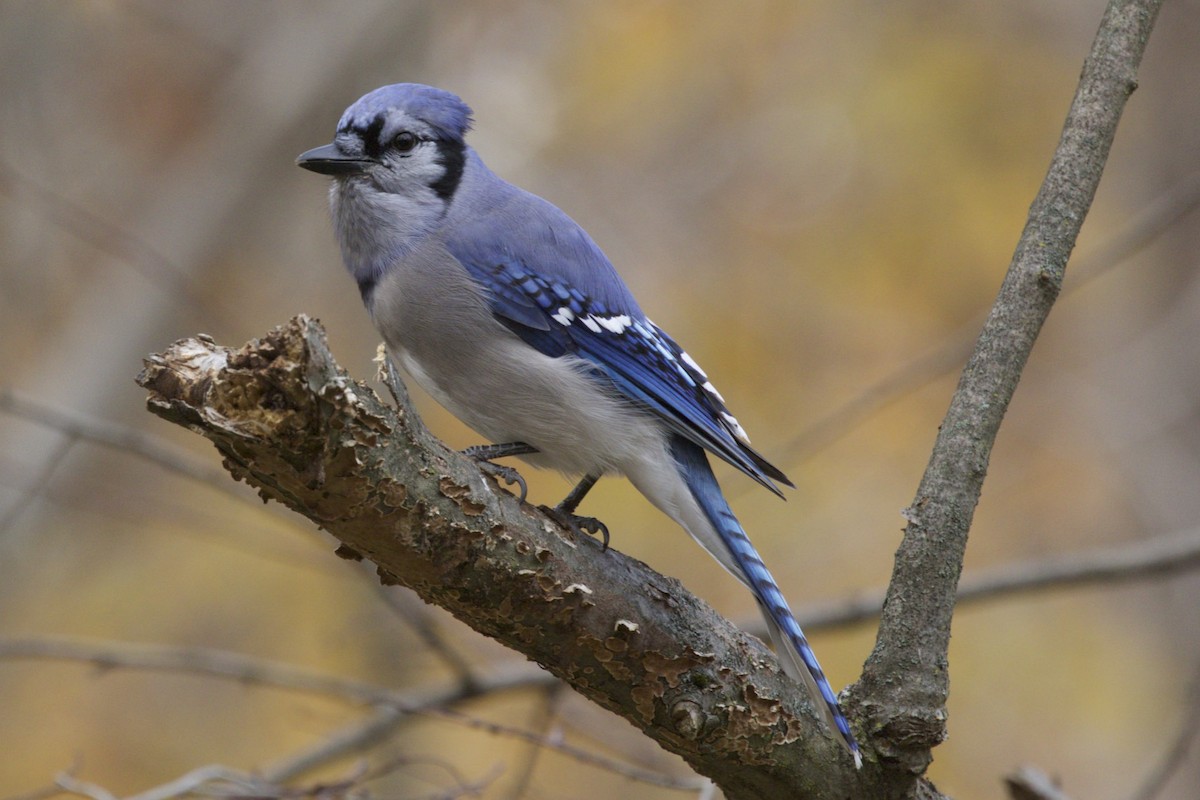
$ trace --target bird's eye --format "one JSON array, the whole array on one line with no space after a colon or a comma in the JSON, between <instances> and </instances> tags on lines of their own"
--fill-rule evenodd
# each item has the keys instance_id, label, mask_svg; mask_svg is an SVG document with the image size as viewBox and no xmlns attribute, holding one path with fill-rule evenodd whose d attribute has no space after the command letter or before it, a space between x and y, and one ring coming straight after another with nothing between
<instances>
[{"instance_id":1,"label":"bird's eye","mask_svg":"<svg viewBox=\"0 0 1200 800\"><path fill-rule=\"evenodd\" d=\"M413 133L406 131L402 131L394 137L393 144L396 150L400 153L409 153L416 147L419 142L419 138Z\"/></svg>"}]
</instances>

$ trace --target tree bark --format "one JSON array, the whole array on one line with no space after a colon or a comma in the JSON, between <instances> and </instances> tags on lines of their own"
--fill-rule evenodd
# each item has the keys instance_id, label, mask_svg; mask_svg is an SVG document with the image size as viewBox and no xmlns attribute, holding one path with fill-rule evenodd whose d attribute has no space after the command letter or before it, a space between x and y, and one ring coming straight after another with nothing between
<instances>
[{"instance_id":1,"label":"tree bark","mask_svg":"<svg viewBox=\"0 0 1200 800\"><path fill-rule=\"evenodd\" d=\"M802 690L783 674L770 650L725 620L674 580L588 538L577 539L482 475L474 461L446 448L429 434L402 393L398 410L384 405L365 384L353 382L333 360L319 324L302 316L237 350L221 347L207 337L189 338L150 358L138 381L150 391L149 410L205 436L216 445L230 473L318 524L340 541L339 556L371 559L384 582L404 584L480 632L526 655L602 706L618 714L720 785L729 798L871 798L870 780L857 774L848 756L826 730Z\"/></svg>"}]
</instances>

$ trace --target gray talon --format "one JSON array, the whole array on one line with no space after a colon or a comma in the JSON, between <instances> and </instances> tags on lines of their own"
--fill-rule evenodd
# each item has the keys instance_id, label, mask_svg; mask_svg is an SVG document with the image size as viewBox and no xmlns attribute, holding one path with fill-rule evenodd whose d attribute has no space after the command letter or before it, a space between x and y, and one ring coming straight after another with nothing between
<instances>
[{"instance_id":1,"label":"gray talon","mask_svg":"<svg viewBox=\"0 0 1200 800\"><path fill-rule=\"evenodd\" d=\"M610 535L607 526L597 518L578 515L566 510L561 506L552 507L541 505L539 509L562 527L580 536L586 534L601 537L602 551L606 551L609 545Z\"/></svg>"},{"instance_id":2,"label":"gray talon","mask_svg":"<svg viewBox=\"0 0 1200 800\"><path fill-rule=\"evenodd\" d=\"M481 471L508 485L515 485L519 487L519 502L524 503L526 499L528 488L525 480L516 469L508 466L496 464L485 460L477 460L477 464Z\"/></svg>"},{"instance_id":3,"label":"gray talon","mask_svg":"<svg viewBox=\"0 0 1200 800\"><path fill-rule=\"evenodd\" d=\"M525 503L528 489L526 482L515 468L494 463L491 459L517 455L523 455L537 452L536 448L521 442L514 443L475 445L460 452L478 463L480 470L509 485L516 485L520 488L519 502Z\"/></svg>"}]
</instances>

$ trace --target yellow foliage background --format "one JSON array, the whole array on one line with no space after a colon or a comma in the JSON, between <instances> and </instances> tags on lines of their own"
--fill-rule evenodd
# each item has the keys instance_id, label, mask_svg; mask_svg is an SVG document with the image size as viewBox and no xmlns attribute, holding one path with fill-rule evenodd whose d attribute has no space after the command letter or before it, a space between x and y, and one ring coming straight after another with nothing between
<instances>
[{"instance_id":1,"label":"yellow foliage background","mask_svg":"<svg viewBox=\"0 0 1200 800\"><path fill-rule=\"evenodd\" d=\"M381 83L422 81L458 92L476 111L473 145L499 174L554 201L594 234L652 316L704 365L760 448L798 484L783 504L725 468L721 473L739 515L797 608L885 585L902 524L956 376L911 374L917 358L955 339L991 301L1052 152L1103 2L1005 2L548 2L6 2L0 5L0 385L39 403L127 426L215 468L212 449L146 414L133 378L144 355L200 330L234 346L303 311L322 319L342 364L368 379L377 338L340 263L326 213L324 181L293 166L299 152L328 141L343 107ZM1200 20L1195 3L1167 3L1061 299L1038 345L1000 436L972 534L966 571L1147 539L1196 527L1200 512L1198 220L1194 214L1100 275L1086 263L1200 165ZM446 667L360 573L304 522L274 508L257 508L120 451L78 440L12 413L0 413L0 637L58 635L227 649L396 688L448 681ZM1187 715L1186 686L1200 656L1200 580L1187 575L1112 587L1060 590L962 607L954 622L949 734L930 775L956 797L1002 798L1001 776L1028 762L1058 777L1074 798L1128 798L1158 761ZM331 700L204 677L0 659L0 798L35 790L66 768L121 795L143 790L205 763L262 768L362 717L363 710ZM406 761L370 789L380 797L430 797L454 784L447 764L491 798L682 797L492 733L423 717L403 726L371 759ZM615 546L678 578L734 620L755 620L753 599L622 481L603 481L583 508L608 522ZM686 779L686 765L569 693L512 693L461 707L469 715L559 736L568 743ZM887 376L907 371L916 385L816 450L799 437ZM836 688L854 680L874 641L870 624L813 637ZM418 609L480 671L518 659L435 609ZM479 442L421 395L425 421L455 447ZM1200 774L1195 753L1162 797L1195 798ZM527 470L534 501L555 502L568 484ZM321 774L345 776L348 760Z\"/></svg>"}]
</instances>

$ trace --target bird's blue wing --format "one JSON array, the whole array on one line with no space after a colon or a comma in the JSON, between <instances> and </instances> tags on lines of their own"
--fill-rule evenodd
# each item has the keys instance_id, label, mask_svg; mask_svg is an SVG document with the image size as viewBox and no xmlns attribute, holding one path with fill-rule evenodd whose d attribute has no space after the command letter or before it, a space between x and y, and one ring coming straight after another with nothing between
<instances>
[{"instance_id":1,"label":"bird's blue wing","mask_svg":"<svg viewBox=\"0 0 1200 800\"><path fill-rule=\"evenodd\" d=\"M612 308L561 278L546 276L510 258L502 260L493 257L488 264L472 258L462 263L489 295L495 316L529 345L550 358L573 354L590 362L622 394L661 417L671 429L727 461L778 495L774 481L792 485L785 475L749 446L745 434L699 366L668 336L645 317L632 302L626 309Z\"/></svg>"}]
</instances>

